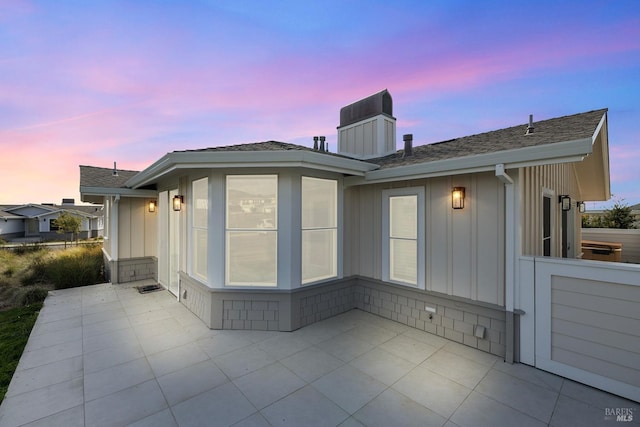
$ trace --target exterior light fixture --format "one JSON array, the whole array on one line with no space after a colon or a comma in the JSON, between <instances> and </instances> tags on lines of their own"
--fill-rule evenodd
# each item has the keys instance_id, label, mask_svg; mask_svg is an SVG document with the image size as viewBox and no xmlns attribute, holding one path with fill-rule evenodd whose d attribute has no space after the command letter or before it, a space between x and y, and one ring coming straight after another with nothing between
<instances>
[{"instance_id":1,"label":"exterior light fixture","mask_svg":"<svg viewBox=\"0 0 640 427\"><path fill-rule=\"evenodd\" d=\"M571 200L570 196L566 195L563 195L559 196L559 201L561 204L562 211L569 211L571 208Z\"/></svg>"},{"instance_id":2,"label":"exterior light fixture","mask_svg":"<svg viewBox=\"0 0 640 427\"><path fill-rule=\"evenodd\" d=\"M452 208L455 209L463 209L464 207L465 191L465 187L454 187L452 191Z\"/></svg>"},{"instance_id":3,"label":"exterior light fixture","mask_svg":"<svg viewBox=\"0 0 640 427\"><path fill-rule=\"evenodd\" d=\"M148 210L151 214L152 213L156 212L156 200L150 200L148 204Z\"/></svg>"},{"instance_id":4,"label":"exterior light fixture","mask_svg":"<svg viewBox=\"0 0 640 427\"><path fill-rule=\"evenodd\" d=\"M577 202L578 209L580 213L584 213L586 209L586 205L584 201L581 201Z\"/></svg>"},{"instance_id":5,"label":"exterior light fixture","mask_svg":"<svg viewBox=\"0 0 640 427\"><path fill-rule=\"evenodd\" d=\"M176 211L181 211L182 204L184 200L184 196L180 195L176 195L173 199L173 210Z\"/></svg>"}]
</instances>

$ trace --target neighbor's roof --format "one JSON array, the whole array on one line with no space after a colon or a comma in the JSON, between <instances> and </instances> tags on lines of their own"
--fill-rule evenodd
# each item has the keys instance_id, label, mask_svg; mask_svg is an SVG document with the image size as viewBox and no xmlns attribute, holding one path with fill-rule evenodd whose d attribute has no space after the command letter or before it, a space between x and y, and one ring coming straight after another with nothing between
<instances>
[{"instance_id":1,"label":"neighbor's roof","mask_svg":"<svg viewBox=\"0 0 640 427\"><path fill-rule=\"evenodd\" d=\"M127 180L136 175L139 171L116 169L118 175L114 175L114 168L105 168L80 165L80 187L87 187L112 188L124 188Z\"/></svg>"}]
</instances>

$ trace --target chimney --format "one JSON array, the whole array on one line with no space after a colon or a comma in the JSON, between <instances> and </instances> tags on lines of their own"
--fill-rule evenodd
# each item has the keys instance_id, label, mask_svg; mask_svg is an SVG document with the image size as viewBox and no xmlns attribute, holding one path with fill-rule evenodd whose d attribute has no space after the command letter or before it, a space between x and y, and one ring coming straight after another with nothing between
<instances>
[{"instance_id":1,"label":"chimney","mask_svg":"<svg viewBox=\"0 0 640 427\"><path fill-rule=\"evenodd\" d=\"M404 146L404 150L403 157L409 157L413 155L412 150L412 145L413 135L411 134L406 134L404 135L403 136Z\"/></svg>"},{"instance_id":2,"label":"chimney","mask_svg":"<svg viewBox=\"0 0 640 427\"><path fill-rule=\"evenodd\" d=\"M534 133L533 119L533 115L531 113L529 116L529 122L525 135L528 135Z\"/></svg>"},{"instance_id":3,"label":"chimney","mask_svg":"<svg viewBox=\"0 0 640 427\"><path fill-rule=\"evenodd\" d=\"M318 141L319 137L318 136L314 136L313 138L314 144L313 149L317 151L318 149Z\"/></svg>"},{"instance_id":4,"label":"chimney","mask_svg":"<svg viewBox=\"0 0 640 427\"><path fill-rule=\"evenodd\" d=\"M319 150L322 152L326 151L325 150L325 136L321 136L319 137L320 141L320 146Z\"/></svg>"},{"instance_id":5,"label":"chimney","mask_svg":"<svg viewBox=\"0 0 640 427\"><path fill-rule=\"evenodd\" d=\"M118 176L117 168L116 167L116 162L114 161L113 171L112 175L114 176Z\"/></svg>"}]
</instances>

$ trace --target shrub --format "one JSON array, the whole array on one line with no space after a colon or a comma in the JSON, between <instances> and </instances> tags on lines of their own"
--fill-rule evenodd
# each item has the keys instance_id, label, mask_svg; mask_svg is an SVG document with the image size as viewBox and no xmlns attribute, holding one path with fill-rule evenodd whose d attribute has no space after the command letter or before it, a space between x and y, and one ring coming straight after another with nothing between
<instances>
[{"instance_id":1,"label":"shrub","mask_svg":"<svg viewBox=\"0 0 640 427\"><path fill-rule=\"evenodd\" d=\"M3 273L4 276L7 277L11 277L13 276L15 272L15 268L12 266L8 266Z\"/></svg>"},{"instance_id":2,"label":"shrub","mask_svg":"<svg viewBox=\"0 0 640 427\"><path fill-rule=\"evenodd\" d=\"M28 253L32 253L40 251L44 249L44 246L38 243L34 243L30 244L23 243L23 244L17 247L13 248L13 252L18 255L23 255Z\"/></svg>"},{"instance_id":3,"label":"shrub","mask_svg":"<svg viewBox=\"0 0 640 427\"><path fill-rule=\"evenodd\" d=\"M28 290L22 297L22 302L21 300L23 306L29 306L33 304L38 304L44 301L48 294L48 290L41 288L37 287Z\"/></svg>"},{"instance_id":4,"label":"shrub","mask_svg":"<svg viewBox=\"0 0 640 427\"><path fill-rule=\"evenodd\" d=\"M44 283L47 279L46 272L48 262L44 256L36 256L32 261L27 272L20 280L21 284L25 286L29 286L40 283Z\"/></svg>"},{"instance_id":5,"label":"shrub","mask_svg":"<svg viewBox=\"0 0 640 427\"><path fill-rule=\"evenodd\" d=\"M46 262L45 275L46 279L52 283L56 289L62 289L95 284L104 282L103 261L102 252L99 245L77 248L77 250L61 255Z\"/></svg>"}]
</instances>

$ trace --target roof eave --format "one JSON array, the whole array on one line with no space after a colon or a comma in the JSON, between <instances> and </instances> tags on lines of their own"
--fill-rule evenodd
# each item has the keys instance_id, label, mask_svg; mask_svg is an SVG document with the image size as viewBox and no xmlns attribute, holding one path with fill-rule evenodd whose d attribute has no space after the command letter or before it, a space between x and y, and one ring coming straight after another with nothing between
<instances>
[{"instance_id":1,"label":"roof eave","mask_svg":"<svg viewBox=\"0 0 640 427\"><path fill-rule=\"evenodd\" d=\"M592 138L575 140L496 152L441 160L371 171L366 173L364 177L351 177L344 180L347 186L412 179L493 171L496 164L504 164L505 169L512 169L521 167L581 161L587 155L591 153L592 147Z\"/></svg>"},{"instance_id":2,"label":"roof eave","mask_svg":"<svg viewBox=\"0 0 640 427\"><path fill-rule=\"evenodd\" d=\"M206 168L247 168L258 167L262 168L269 167L299 167L327 171L363 177L366 172L376 169L377 165L359 160L343 158L320 153L298 150L289 151L248 151L182 152L168 153L149 167L127 181L125 185L131 188L137 188L147 185L176 170L183 169Z\"/></svg>"},{"instance_id":3,"label":"roof eave","mask_svg":"<svg viewBox=\"0 0 640 427\"><path fill-rule=\"evenodd\" d=\"M102 203L102 201L95 201L107 196L114 196L118 195L128 197L138 198L157 197L157 191L153 190L145 190L126 188L100 187L91 187L81 186L80 189L81 200L84 202L97 203Z\"/></svg>"}]
</instances>

